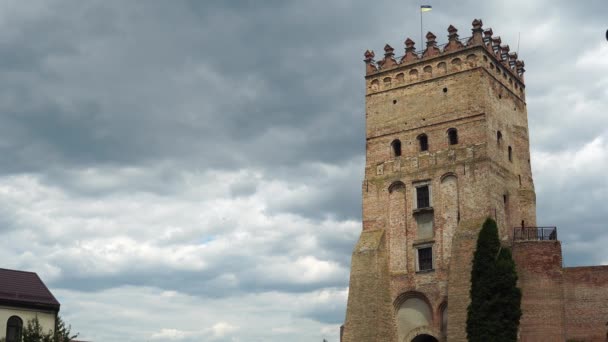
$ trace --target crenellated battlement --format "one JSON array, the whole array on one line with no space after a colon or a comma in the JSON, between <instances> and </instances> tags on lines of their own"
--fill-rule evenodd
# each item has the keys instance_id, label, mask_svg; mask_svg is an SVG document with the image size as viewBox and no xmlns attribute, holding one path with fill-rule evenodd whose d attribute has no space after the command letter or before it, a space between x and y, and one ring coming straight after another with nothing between
<instances>
[{"instance_id":1,"label":"crenellated battlement","mask_svg":"<svg viewBox=\"0 0 608 342\"><path fill-rule=\"evenodd\" d=\"M372 79L376 76L387 75L394 71L397 83L403 83L409 81L415 81L455 71L459 71L464 67L484 67L499 74L512 85L516 93L523 93L524 83L524 62L519 60L516 52L510 52L509 45L502 44L501 36L494 36L491 28L484 30L480 19L475 19L472 23L472 36L465 38L460 38L457 30L452 24L448 28L448 43L437 45L436 36L431 32L426 33L426 48L417 51L413 40L408 37L405 41L405 55L396 58L393 46L386 44L384 48L384 58L378 61L375 60L375 53L369 50L365 51L366 78ZM461 65L463 60L454 55L480 48L487 53L482 56L473 53L466 55L466 65ZM380 86L380 80L370 80L368 89L372 92L383 90ZM383 78L383 89L392 86L388 80L389 75ZM451 59L447 65L443 59ZM434 68L438 71L432 76Z\"/></svg>"}]
</instances>

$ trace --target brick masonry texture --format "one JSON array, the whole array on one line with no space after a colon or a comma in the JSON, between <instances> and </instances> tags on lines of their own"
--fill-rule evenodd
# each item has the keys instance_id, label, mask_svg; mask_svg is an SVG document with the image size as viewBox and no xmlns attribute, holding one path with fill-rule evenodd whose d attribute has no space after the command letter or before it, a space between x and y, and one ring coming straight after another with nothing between
<instances>
[{"instance_id":1,"label":"brick masonry texture","mask_svg":"<svg viewBox=\"0 0 608 342\"><path fill-rule=\"evenodd\" d=\"M523 315L520 321L520 341L565 341L564 318L563 283L562 271L561 248L559 241L527 241L525 242L516 242L513 247L513 253L517 268L519 280L518 285L522 291L522 302L521 306Z\"/></svg>"},{"instance_id":2,"label":"brick masonry texture","mask_svg":"<svg viewBox=\"0 0 608 342\"><path fill-rule=\"evenodd\" d=\"M590 267L580 267L564 268L563 273L566 328L567 339L579 341L608 341L608 266L592 266Z\"/></svg>"},{"instance_id":3,"label":"brick masonry texture","mask_svg":"<svg viewBox=\"0 0 608 342\"><path fill-rule=\"evenodd\" d=\"M558 241L513 241L513 226L536 226L536 199L530 163L528 122L525 99L524 64L488 30L483 31L481 20L474 20L472 38L460 40L454 27L450 25L447 45L438 48L433 34L427 34L427 48L416 55L413 40L406 40L406 56L396 59L393 47L386 45L384 58L375 63L373 51L366 51L366 154L365 177L362 185L363 207L363 230L352 256L350 287L342 342L408 342L421 335L430 340L445 341L466 341L466 311L469 301L471 263L479 230L486 217L497 220L501 240L504 246L513 248L523 294L520 341L563 341L569 338L585 341L604 341L608 316L608 267L562 268L561 246ZM432 248L432 270L420 270L418 248ZM430 208L419 208L416 189L419 185L429 188ZM419 138L424 135L428 140L428 150L422 152ZM456 129L458 142L450 144L449 131ZM400 142L400 152L394 148L396 140Z\"/></svg>"}]
</instances>

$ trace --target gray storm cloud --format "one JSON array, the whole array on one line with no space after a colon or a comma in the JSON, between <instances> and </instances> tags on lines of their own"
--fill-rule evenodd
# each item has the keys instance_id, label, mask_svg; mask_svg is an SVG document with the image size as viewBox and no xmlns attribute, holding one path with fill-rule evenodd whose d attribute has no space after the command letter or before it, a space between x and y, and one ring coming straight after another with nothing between
<instances>
[{"instance_id":1,"label":"gray storm cloud","mask_svg":"<svg viewBox=\"0 0 608 342\"><path fill-rule=\"evenodd\" d=\"M66 0L27 2L13 0L0 3L0 252L1 267L38 271L62 303L62 313L83 338L98 341L124 340L227 341L336 341L345 309L351 251L360 230L360 193L365 150L363 59L365 48L379 51L388 42L399 52L407 35L418 42L420 31L418 5L387 1L263 1L176 1L84 2ZM525 61L533 172L537 189L538 223L558 226L567 266L607 263L605 224L608 215L603 207L608 195L604 173L608 165L608 118L608 44L605 40L607 2L591 0L584 5L569 1L455 2L432 0L433 11L425 15L425 27L445 42L449 23L467 37L472 19L479 18L514 49L521 32L520 55Z\"/></svg>"}]
</instances>

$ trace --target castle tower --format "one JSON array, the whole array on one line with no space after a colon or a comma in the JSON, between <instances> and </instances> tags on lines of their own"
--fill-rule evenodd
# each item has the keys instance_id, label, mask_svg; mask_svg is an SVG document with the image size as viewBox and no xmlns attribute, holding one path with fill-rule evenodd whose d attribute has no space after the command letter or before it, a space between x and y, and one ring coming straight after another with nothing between
<instances>
[{"instance_id":1,"label":"castle tower","mask_svg":"<svg viewBox=\"0 0 608 342\"><path fill-rule=\"evenodd\" d=\"M376 62L372 51L365 52L366 79L366 161L363 185L363 231L353 252L348 303L343 342L466 341L466 309L469 303L470 265L479 229L486 217L493 217L499 225L501 238L506 244L512 239L515 226L536 226L535 195L530 163L527 113L525 99L524 64L490 29L483 31L481 20L473 20L472 37L461 40L455 27L448 27L448 44L438 46L434 33L428 32L424 51L416 51L415 42L408 38L405 42L405 55L397 59L392 47L386 44L384 57Z\"/></svg>"}]
</instances>

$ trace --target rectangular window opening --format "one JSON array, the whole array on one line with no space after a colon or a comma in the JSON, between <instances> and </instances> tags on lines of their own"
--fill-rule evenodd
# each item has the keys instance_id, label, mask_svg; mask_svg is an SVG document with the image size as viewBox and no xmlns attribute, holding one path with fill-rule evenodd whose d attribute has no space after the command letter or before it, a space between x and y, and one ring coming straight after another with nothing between
<instances>
[{"instance_id":1,"label":"rectangular window opening","mask_svg":"<svg viewBox=\"0 0 608 342\"><path fill-rule=\"evenodd\" d=\"M418 270L421 271L433 270L433 260L432 247L427 247L425 248L420 248L416 251L418 251Z\"/></svg>"},{"instance_id":2,"label":"rectangular window opening","mask_svg":"<svg viewBox=\"0 0 608 342\"><path fill-rule=\"evenodd\" d=\"M420 186L416 188L417 196L417 208L429 208L430 206L429 185L424 185L426 186Z\"/></svg>"}]
</instances>

